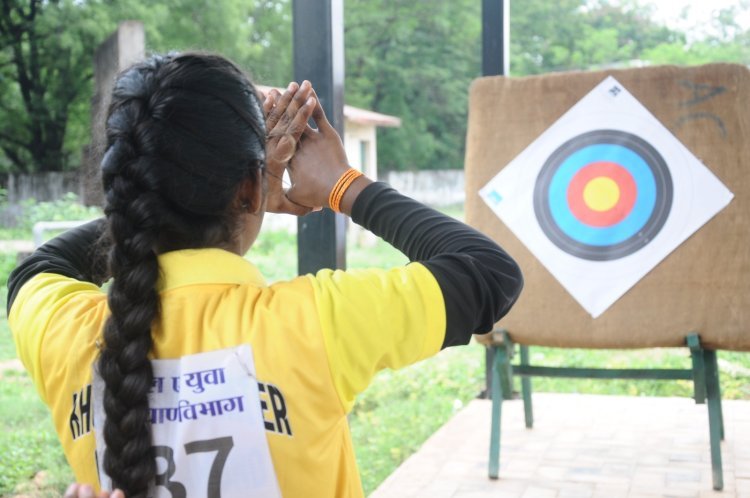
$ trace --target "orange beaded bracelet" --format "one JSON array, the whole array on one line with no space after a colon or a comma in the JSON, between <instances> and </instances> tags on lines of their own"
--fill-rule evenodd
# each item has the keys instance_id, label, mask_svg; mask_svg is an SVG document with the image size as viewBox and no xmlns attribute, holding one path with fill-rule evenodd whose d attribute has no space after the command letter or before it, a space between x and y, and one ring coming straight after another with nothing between
<instances>
[{"instance_id":1,"label":"orange beaded bracelet","mask_svg":"<svg viewBox=\"0 0 750 498\"><path fill-rule=\"evenodd\" d=\"M357 178L363 175L363 173L350 167L348 170L343 173L334 186L331 191L328 199L330 208L336 212L340 212L340 204L346 191Z\"/></svg>"}]
</instances>

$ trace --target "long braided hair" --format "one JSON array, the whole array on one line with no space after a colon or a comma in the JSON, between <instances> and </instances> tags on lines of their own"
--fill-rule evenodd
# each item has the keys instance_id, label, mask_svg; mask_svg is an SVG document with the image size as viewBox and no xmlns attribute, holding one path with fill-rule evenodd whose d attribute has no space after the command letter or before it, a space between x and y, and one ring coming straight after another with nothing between
<instances>
[{"instance_id":1,"label":"long braided hair","mask_svg":"<svg viewBox=\"0 0 750 498\"><path fill-rule=\"evenodd\" d=\"M111 247L107 258L112 281L107 298L111 314L104 327L104 344L98 362L98 369L105 383L103 402L106 420L102 433L107 446L103 464L115 487L122 489L129 498L144 497L155 475L156 463L152 446L148 395L153 379L153 371L148 356L152 346L151 326L159 313L159 298L156 288L159 271L157 254L176 249L226 246L236 234L238 213L232 201L242 180L259 180L264 163L265 128L260 104L250 80L233 64L220 56L201 54L154 56L122 73L115 83L107 123L107 149L101 164L106 203L105 210Z\"/></svg>"}]
</instances>

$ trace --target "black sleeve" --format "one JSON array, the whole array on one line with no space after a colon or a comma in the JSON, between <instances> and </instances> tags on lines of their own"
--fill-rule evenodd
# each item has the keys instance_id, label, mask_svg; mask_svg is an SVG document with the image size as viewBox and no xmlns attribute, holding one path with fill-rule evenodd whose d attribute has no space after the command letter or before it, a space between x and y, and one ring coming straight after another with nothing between
<instances>
[{"instance_id":1,"label":"black sleeve","mask_svg":"<svg viewBox=\"0 0 750 498\"><path fill-rule=\"evenodd\" d=\"M352 220L376 234L404 253L410 260L422 263L436 277L445 301L447 326L443 347L468 343L473 333L491 332L494 323L506 314L516 300L523 286L523 280L519 267L511 257L492 240L468 226L399 193L385 184L376 182L365 188L356 199L352 211Z\"/></svg>"},{"instance_id":2,"label":"black sleeve","mask_svg":"<svg viewBox=\"0 0 750 498\"><path fill-rule=\"evenodd\" d=\"M34 276L41 273L53 273L84 281L92 282L100 286L106 278L103 250L99 245L99 241L106 226L105 219L99 219L67 231L43 245L21 263L10 275L8 279L8 291L7 312L9 313L14 300L23 285Z\"/></svg>"}]
</instances>

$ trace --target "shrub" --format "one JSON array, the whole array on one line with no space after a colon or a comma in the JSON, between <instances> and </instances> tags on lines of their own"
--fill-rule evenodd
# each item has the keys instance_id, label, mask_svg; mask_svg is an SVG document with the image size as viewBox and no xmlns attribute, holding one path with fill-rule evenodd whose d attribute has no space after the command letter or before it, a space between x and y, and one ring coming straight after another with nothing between
<instances>
[{"instance_id":1,"label":"shrub","mask_svg":"<svg viewBox=\"0 0 750 498\"><path fill-rule=\"evenodd\" d=\"M39 202L34 199L28 199L17 205L10 205L7 200L7 193L4 189L0 189L0 217L4 225L0 230L0 239L31 239L31 232L34 224L40 221L73 221L93 219L102 215L101 209L97 207L87 207L80 203L78 197L75 193L69 192L58 200Z\"/></svg>"},{"instance_id":2,"label":"shrub","mask_svg":"<svg viewBox=\"0 0 750 498\"><path fill-rule=\"evenodd\" d=\"M18 228L29 231L31 230L34 224L40 221L72 221L93 219L102 215L102 210L98 207L89 207L82 205L79 201L78 196L74 193L68 192L60 199L53 201L38 202L33 199L29 199L21 203L22 209L22 213L19 217L18 222Z\"/></svg>"}]
</instances>

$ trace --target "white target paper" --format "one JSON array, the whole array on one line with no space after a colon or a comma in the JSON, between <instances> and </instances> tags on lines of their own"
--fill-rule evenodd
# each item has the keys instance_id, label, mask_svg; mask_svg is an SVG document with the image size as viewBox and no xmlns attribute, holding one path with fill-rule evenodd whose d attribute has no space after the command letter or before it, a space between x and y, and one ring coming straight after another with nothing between
<instances>
[{"instance_id":1,"label":"white target paper","mask_svg":"<svg viewBox=\"0 0 750 498\"><path fill-rule=\"evenodd\" d=\"M583 98L512 161L480 191L480 196L575 299L596 319L669 254L728 204L734 196L692 153L613 77L608 77Z\"/></svg>"}]
</instances>

